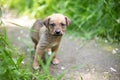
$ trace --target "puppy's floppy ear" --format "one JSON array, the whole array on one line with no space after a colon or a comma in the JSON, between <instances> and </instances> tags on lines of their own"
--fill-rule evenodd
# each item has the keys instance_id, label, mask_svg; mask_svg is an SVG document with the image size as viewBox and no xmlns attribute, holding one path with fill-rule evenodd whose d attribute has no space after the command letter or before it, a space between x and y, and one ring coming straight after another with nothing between
<instances>
[{"instance_id":1,"label":"puppy's floppy ear","mask_svg":"<svg viewBox=\"0 0 120 80\"><path fill-rule=\"evenodd\" d=\"M65 16L66 24L68 27L70 25L71 21L67 16Z\"/></svg>"},{"instance_id":2,"label":"puppy's floppy ear","mask_svg":"<svg viewBox=\"0 0 120 80\"><path fill-rule=\"evenodd\" d=\"M49 26L50 18L48 17L43 20L43 24L47 27Z\"/></svg>"}]
</instances>

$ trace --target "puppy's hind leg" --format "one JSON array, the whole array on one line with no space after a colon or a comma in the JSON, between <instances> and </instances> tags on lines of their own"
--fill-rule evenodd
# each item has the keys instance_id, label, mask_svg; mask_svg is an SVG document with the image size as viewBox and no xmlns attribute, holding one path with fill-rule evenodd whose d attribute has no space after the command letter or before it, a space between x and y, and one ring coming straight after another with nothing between
<instances>
[{"instance_id":1,"label":"puppy's hind leg","mask_svg":"<svg viewBox=\"0 0 120 80\"><path fill-rule=\"evenodd\" d=\"M34 48L36 51L36 49L38 42L38 41L32 38L32 40L34 43Z\"/></svg>"}]
</instances>

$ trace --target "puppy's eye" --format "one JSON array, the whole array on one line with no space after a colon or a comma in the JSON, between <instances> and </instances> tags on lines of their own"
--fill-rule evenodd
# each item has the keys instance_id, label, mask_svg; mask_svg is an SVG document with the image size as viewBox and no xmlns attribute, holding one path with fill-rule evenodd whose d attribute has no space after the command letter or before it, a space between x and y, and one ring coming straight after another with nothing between
<instances>
[{"instance_id":1,"label":"puppy's eye","mask_svg":"<svg viewBox=\"0 0 120 80\"><path fill-rule=\"evenodd\" d=\"M63 23L61 23L61 26L65 26L65 24Z\"/></svg>"},{"instance_id":2,"label":"puppy's eye","mask_svg":"<svg viewBox=\"0 0 120 80\"><path fill-rule=\"evenodd\" d=\"M53 23L51 23L50 26L53 27L56 25Z\"/></svg>"}]
</instances>

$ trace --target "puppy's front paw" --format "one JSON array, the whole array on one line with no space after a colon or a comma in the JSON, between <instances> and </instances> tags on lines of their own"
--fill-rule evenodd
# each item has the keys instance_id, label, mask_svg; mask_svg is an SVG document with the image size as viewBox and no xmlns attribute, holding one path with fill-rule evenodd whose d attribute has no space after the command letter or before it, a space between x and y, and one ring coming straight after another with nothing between
<instances>
[{"instance_id":1,"label":"puppy's front paw","mask_svg":"<svg viewBox=\"0 0 120 80\"><path fill-rule=\"evenodd\" d=\"M38 70L39 68L39 66L33 66L34 71L35 70Z\"/></svg>"},{"instance_id":2,"label":"puppy's front paw","mask_svg":"<svg viewBox=\"0 0 120 80\"><path fill-rule=\"evenodd\" d=\"M33 68L34 70L38 70L39 68L39 64L35 62L33 64Z\"/></svg>"},{"instance_id":3,"label":"puppy's front paw","mask_svg":"<svg viewBox=\"0 0 120 80\"><path fill-rule=\"evenodd\" d=\"M56 58L55 57L52 61L52 64L56 65L59 64L59 60Z\"/></svg>"}]
</instances>

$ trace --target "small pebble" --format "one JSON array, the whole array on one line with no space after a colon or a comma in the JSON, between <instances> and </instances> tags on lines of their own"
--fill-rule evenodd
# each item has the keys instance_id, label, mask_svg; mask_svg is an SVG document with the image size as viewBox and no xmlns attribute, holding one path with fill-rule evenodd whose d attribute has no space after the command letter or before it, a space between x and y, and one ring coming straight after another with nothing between
<instances>
[{"instance_id":1,"label":"small pebble","mask_svg":"<svg viewBox=\"0 0 120 80\"><path fill-rule=\"evenodd\" d=\"M117 70L111 67L110 70L113 72L117 72Z\"/></svg>"},{"instance_id":2,"label":"small pebble","mask_svg":"<svg viewBox=\"0 0 120 80\"><path fill-rule=\"evenodd\" d=\"M117 51L120 49L116 48L114 49Z\"/></svg>"},{"instance_id":3,"label":"small pebble","mask_svg":"<svg viewBox=\"0 0 120 80\"><path fill-rule=\"evenodd\" d=\"M117 52L117 51L113 49L112 52L114 54L118 53Z\"/></svg>"},{"instance_id":4,"label":"small pebble","mask_svg":"<svg viewBox=\"0 0 120 80\"><path fill-rule=\"evenodd\" d=\"M66 68L62 66L61 69L62 70L64 70Z\"/></svg>"}]
</instances>

